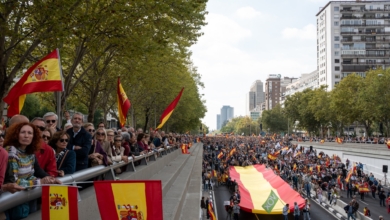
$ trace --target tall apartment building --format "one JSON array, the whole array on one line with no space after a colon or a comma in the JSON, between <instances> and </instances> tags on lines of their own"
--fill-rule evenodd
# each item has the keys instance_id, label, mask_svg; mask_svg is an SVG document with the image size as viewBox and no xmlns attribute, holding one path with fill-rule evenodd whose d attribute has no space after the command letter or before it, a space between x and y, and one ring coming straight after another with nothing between
<instances>
[{"instance_id":1,"label":"tall apartment building","mask_svg":"<svg viewBox=\"0 0 390 220\"><path fill-rule=\"evenodd\" d=\"M248 105L246 109L247 109L247 114L249 115L251 111L259 105L264 102L265 98L264 90L263 86L263 82L261 80L257 80L251 85L250 90L247 96L247 102L246 104Z\"/></svg>"},{"instance_id":2,"label":"tall apartment building","mask_svg":"<svg viewBox=\"0 0 390 220\"><path fill-rule=\"evenodd\" d=\"M266 110L270 110L279 102L280 96L280 89L281 75L279 74L269 74L267 80L266 78L265 87L265 108Z\"/></svg>"},{"instance_id":3,"label":"tall apartment building","mask_svg":"<svg viewBox=\"0 0 390 220\"><path fill-rule=\"evenodd\" d=\"M229 106L223 106L221 109L220 118L221 126L222 128L222 125L234 117L234 108Z\"/></svg>"},{"instance_id":4,"label":"tall apartment building","mask_svg":"<svg viewBox=\"0 0 390 220\"><path fill-rule=\"evenodd\" d=\"M329 90L333 89L335 85L339 83L341 79L352 73L355 73L364 77L367 70L382 67L383 69L390 67L390 1L361 1L332 1L325 5L317 14L317 65L319 85L327 85Z\"/></svg>"},{"instance_id":5,"label":"tall apartment building","mask_svg":"<svg viewBox=\"0 0 390 220\"><path fill-rule=\"evenodd\" d=\"M221 115L219 114L217 114L217 127L216 125L217 130L220 130L221 128L222 123L221 122Z\"/></svg>"},{"instance_id":6,"label":"tall apartment building","mask_svg":"<svg viewBox=\"0 0 390 220\"><path fill-rule=\"evenodd\" d=\"M248 104L249 104L248 108L249 108L248 110L250 111L256 107L256 92L252 91L249 91L248 98Z\"/></svg>"}]
</instances>

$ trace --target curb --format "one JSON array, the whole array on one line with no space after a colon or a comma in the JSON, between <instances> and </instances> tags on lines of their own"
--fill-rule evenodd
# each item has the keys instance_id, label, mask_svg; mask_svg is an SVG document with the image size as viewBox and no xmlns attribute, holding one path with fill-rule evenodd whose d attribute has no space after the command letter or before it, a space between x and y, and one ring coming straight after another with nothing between
<instances>
[{"instance_id":1,"label":"curb","mask_svg":"<svg viewBox=\"0 0 390 220\"><path fill-rule=\"evenodd\" d=\"M324 202L322 202L320 203L315 196L315 194L311 194L311 198L310 196L311 201L315 202L323 208L327 210L329 212L335 216L333 217L335 217L342 220L347 220L347 218L345 217L340 213L334 209L328 204ZM306 194L304 191L303 193L306 195Z\"/></svg>"}]
</instances>

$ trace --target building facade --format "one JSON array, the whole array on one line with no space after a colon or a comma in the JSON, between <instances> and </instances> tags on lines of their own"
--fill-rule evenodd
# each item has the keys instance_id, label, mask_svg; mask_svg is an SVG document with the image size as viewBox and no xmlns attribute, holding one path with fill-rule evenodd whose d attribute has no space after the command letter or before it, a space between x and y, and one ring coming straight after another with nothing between
<instances>
[{"instance_id":1,"label":"building facade","mask_svg":"<svg viewBox=\"0 0 390 220\"><path fill-rule=\"evenodd\" d=\"M222 125L223 125L233 118L234 116L234 108L229 106L223 106L221 109L220 117L221 127L222 129Z\"/></svg>"},{"instance_id":2,"label":"building facade","mask_svg":"<svg viewBox=\"0 0 390 220\"><path fill-rule=\"evenodd\" d=\"M267 110L271 110L277 104L278 104L280 97L280 89L281 75L279 74L269 74L267 80L266 78L265 87L265 109Z\"/></svg>"},{"instance_id":3,"label":"building facade","mask_svg":"<svg viewBox=\"0 0 390 220\"><path fill-rule=\"evenodd\" d=\"M390 68L390 1L361 1L331 1L317 13L317 65L319 85L327 85L328 91L332 90L343 78L352 73L365 77L365 72L370 69L385 68Z\"/></svg>"},{"instance_id":4,"label":"building facade","mask_svg":"<svg viewBox=\"0 0 390 220\"><path fill-rule=\"evenodd\" d=\"M283 95L285 97L290 96L297 92L301 92L306 89L313 89L319 88L318 75L318 71L316 70L314 71L306 74L302 74L301 77L288 85L287 86Z\"/></svg>"},{"instance_id":5,"label":"building facade","mask_svg":"<svg viewBox=\"0 0 390 220\"><path fill-rule=\"evenodd\" d=\"M217 114L217 127L216 125L217 130L220 130L221 128L222 123L221 122L221 115L219 114Z\"/></svg>"}]
</instances>

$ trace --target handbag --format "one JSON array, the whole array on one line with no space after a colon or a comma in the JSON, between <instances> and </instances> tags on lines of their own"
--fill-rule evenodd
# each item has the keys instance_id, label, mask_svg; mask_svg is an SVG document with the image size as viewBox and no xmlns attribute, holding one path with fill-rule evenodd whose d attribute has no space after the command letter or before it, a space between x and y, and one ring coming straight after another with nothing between
<instances>
[{"instance_id":1,"label":"handbag","mask_svg":"<svg viewBox=\"0 0 390 220\"><path fill-rule=\"evenodd\" d=\"M15 220L19 220L28 217L30 209L29 208L29 203L27 202L10 209L8 212L10 219Z\"/></svg>"},{"instance_id":2,"label":"handbag","mask_svg":"<svg viewBox=\"0 0 390 220\"><path fill-rule=\"evenodd\" d=\"M65 158L66 158L66 156L68 152L68 149L65 153L65 155L63 156L59 166L58 165L58 169L56 170L60 170L60 168L61 168Z\"/></svg>"}]
</instances>

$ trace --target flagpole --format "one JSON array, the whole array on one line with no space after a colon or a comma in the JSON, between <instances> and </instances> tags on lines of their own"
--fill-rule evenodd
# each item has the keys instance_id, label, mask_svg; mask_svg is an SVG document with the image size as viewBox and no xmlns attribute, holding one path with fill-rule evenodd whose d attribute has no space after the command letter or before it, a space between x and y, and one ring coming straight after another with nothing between
<instances>
[{"instance_id":1,"label":"flagpole","mask_svg":"<svg viewBox=\"0 0 390 220\"><path fill-rule=\"evenodd\" d=\"M56 109L58 118L57 125L61 130L62 125L62 121L61 106L61 91L59 91L57 92L56 93L57 104ZM62 93L64 90L64 85L63 74L62 70L61 59L58 47L56 50L57 52L59 66L60 74L62 85Z\"/></svg>"}]
</instances>

